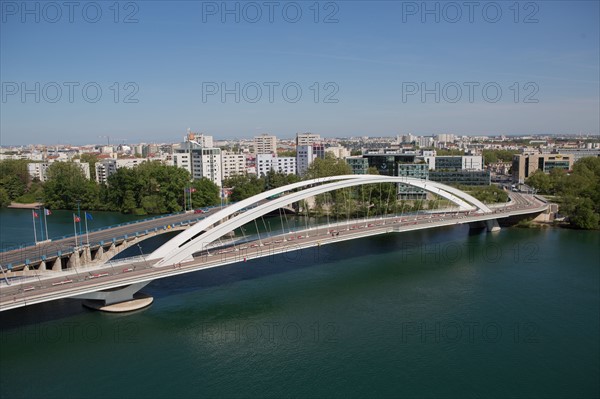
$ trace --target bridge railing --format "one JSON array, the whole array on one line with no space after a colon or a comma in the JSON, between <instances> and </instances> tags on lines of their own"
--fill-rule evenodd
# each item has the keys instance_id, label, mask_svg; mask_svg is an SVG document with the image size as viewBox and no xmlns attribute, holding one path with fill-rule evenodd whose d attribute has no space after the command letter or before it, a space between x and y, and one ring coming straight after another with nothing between
<instances>
[{"instance_id":1,"label":"bridge railing","mask_svg":"<svg viewBox=\"0 0 600 399\"><path fill-rule=\"evenodd\" d=\"M86 235L77 235L79 239L84 241L76 247L73 245L61 245L60 250L53 252L48 251L44 254L38 253L21 260L17 265L26 264L24 265L36 264L43 261L57 257L68 255L87 246L93 248L106 245L110 243L116 243L135 238L162 231L166 232L173 228L180 226L184 226L196 223L206 216L197 216L196 218L183 220L179 222L166 224L162 226L149 229L140 230L133 233L115 236L108 240L90 241L89 244L85 242ZM40 252L49 249L46 247L37 247L33 242L30 246L20 245L19 247L6 249L4 252L13 250L29 248L32 246L37 249L38 248ZM76 237L72 234L54 238L54 240L61 240ZM13 263L6 263L7 269L12 269ZM160 217L156 217L148 220L153 220L160 219Z\"/></svg>"},{"instance_id":2,"label":"bridge railing","mask_svg":"<svg viewBox=\"0 0 600 399\"><path fill-rule=\"evenodd\" d=\"M146 218L104 226L92 229L88 229L88 233L93 233L131 225L154 221L165 218L180 215L184 215L189 212L183 211L173 213L158 215ZM36 242L28 242L26 243L21 243L17 245L9 247L4 247L0 248L0 253L36 246ZM68 234L61 236L56 236L51 238L52 241L56 241L75 237L75 234ZM197 209L210 210L222 207L219 205L215 205L211 206L198 207ZM144 230L140 230L132 234L139 234ZM123 236L115 236L115 238L123 238ZM230 201L227 205L235 203ZM189 220L197 220L197 218ZM78 234L77 236L83 236Z\"/></svg>"}]
</instances>

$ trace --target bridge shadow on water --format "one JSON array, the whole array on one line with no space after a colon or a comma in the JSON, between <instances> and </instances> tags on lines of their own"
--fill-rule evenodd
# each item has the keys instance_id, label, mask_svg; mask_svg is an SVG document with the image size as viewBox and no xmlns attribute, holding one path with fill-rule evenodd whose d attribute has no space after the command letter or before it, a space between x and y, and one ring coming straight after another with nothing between
<instances>
[{"instance_id":1,"label":"bridge shadow on water","mask_svg":"<svg viewBox=\"0 0 600 399\"><path fill-rule=\"evenodd\" d=\"M417 248L426 245L445 243L456 240L457 234L465 236L478 236L485 233L486 229L470 229L464 225L414 231L407 233L388 234L363 238L331 244L302 249L280 254L240 262L154 281L143 290L156 298L173 296L192 292L202 289L232 284L240 281L258 279L265 277L306 269L318 267L325 267L329 264L366 258L378 254L382 255ZM371 269L365 266L364 273L369 274Z\"/></svg>"},{"instance_id":2,"label":"bridge shadow on water","mask_svg":"<svg viewBox=\"0 0 600 399\"><path fill-rule=\"evenodd\" d=\"M221 286L227 286L246 280L253 280L313 268L326 268L328 264L336 264L340 262L365 260L364 266L348 275L335 276L341 281L350 279L344 283L364 281L373 278L373 267L367 258L374 255L382 255L397 252L400 258L405 258L401 252L429 245L442 244L454 241L460 236L470 239L485 233L485 229L470 229L465 225L460 225L369 237L298 250L257 259L253 259L223 266L184 274L154 281L142 290L155 298L155 304L160 304L161 298L175 297ZM27 325L68 318L81 314L97 312L83 307L81 300L71 299L63 299L16 309L0 313L0 332L5 330ZM170 232L162 235L153 237L140 243L143 253L149 253L179 232ZM120 253L122 257L140 255L140 248L136 245Z\"/></svg>"}]
</instances>

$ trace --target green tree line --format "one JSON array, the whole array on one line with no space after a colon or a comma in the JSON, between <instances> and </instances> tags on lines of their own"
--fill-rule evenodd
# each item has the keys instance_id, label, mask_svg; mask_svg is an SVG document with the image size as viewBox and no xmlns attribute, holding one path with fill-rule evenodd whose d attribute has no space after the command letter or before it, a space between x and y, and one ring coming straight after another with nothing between
<instances>
[{"instance_id":1,"label":"green tree line","mask_svg":"<svg viewBox=\"0 0 600 399\"><path fill-rule=\"evenodd\" d=\"M27 167L28 160L4 160L0 162L0 206L4 207L8 205L12 202L32 203L38 200L42 200L43 194L43 190L42 185L39 181L35 181L30 178Z\"/></svg>"},{"instance_id":2,"label":"green tree line","mask_svg":"<svg viewBox=\"0 0 600 399\"><path fill-rule=\"evenodd\" d=\"M134 168L121 168L108 178L108 185L100 185L91 180L86 179L78 165L70 162L54 162L47 171L47 181L34 187L27 172L26 162L17 161L1 162L0 196L5 204L22 199L27 195L34 200L42 200L50 209L77 209L78 205L83 209L114 211L139 214L156 214L176 212L184 209L184 189L191 188L192 203L197 207L220 204L220 189L208 179L192 181L189 174L185 169L164 165L159 162L145 162ZM440 205L439 200L419 201L396 201L396 185L392 183L381 183L339 190L317 196L312 211L317 214L356 215L361 216L413 210L432 209ZM271 171L265 176L242 174L224 180L223 186L231 190L230 201L239 201L265 191L300 181L298 176ZM331 153L323 159L315 159L302 178L311 179L352 173L350 166L343 160L335 158ZM469 189L474 196L486 202L506 202L505 192L494 187ZM376 169L370 168L368 174L378 174ZM300 210L300 204L295 204L296 208Z\"/></svg>"},{"instance_id":3,"label":"green tree line","mask_svg":"<svg viewBox=\"0 0 600 399\"><path fill-rule=\"evenodd\" d=\"M560 205L560 212L568 216L570 226L582 229L598 229L600 221L600 157L586 157L581 159L574 164L572 174L560 169L552 169L548 175L539 169L525 181L529 185L535 188L539 193L556 196L556 200Z\"/></svg>"},{"instance_id":4,"label":"green tree line","mask_svg":"<svg viewBox=\"0 0 600 399\"><path fill-rule=\"evenodd\" d=\"M54 162L47 169L47 181L43 183L31 181L27 169L27 162L7 160L0 162L0 202L3 207L14 201L28 203L42 200L46 207L53 209L77 209L78 205L83 209L109 211L119 211L124 213L147 214L157 214L178 212L183 210L191 195L192 204L196 207L212 206L220 203L220 191L218 186L206 179L192 181L188 171L174 166L167 166L159 162L145 162L134 168L121 168L108 178L108 185L99 184L86 178L77 164L70 162Z\"/></svg>"}]
</instances>

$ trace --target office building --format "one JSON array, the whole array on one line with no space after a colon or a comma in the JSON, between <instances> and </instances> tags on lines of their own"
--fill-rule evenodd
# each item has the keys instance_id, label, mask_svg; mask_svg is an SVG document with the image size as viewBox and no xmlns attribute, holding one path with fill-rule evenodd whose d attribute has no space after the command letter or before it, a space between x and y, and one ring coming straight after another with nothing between
<instances>
[{"instance_id":1,"label":"office building","mask_svg":"<svg viewBox=\"0 0 600 399\"><path fill-rule=\"evenodd\" d=\"M276 136L266 134L262 134L262 135L254 137L254 154L269 154L277 152L277 141Z\"/></svg>"},{"instance_id":2,"label":"office building","mask_svg":"<svg viewBox=\"0 0 600 399\"><path fill-rule=\"evenodd\" d=\"M352 174L358 174L360 175L367 174L369 166L368 159L361 156L353 156L351 157L347 157L346 160L352 171Z\"/></svg>"},{"instance_id":3,"label":"office building","mask_svg":"<svg viewBox=\"0 0 600 399\"><path fill-rule=\"evenodd\" d=\"M537 170L541 170L546 173L548 173L555 168L567 171L572 169L574 156L573 155L555 154L521 154L513 156L512 171L513 182L518 183L522 183Z\"/></svg>"}]
</instances>

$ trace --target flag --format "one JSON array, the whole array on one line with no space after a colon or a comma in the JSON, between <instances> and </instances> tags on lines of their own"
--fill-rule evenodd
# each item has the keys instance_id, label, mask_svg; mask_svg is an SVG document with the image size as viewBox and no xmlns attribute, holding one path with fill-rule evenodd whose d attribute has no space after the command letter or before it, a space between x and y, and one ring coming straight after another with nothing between
<instances>
[{"instance_id":1,"label":"flag","mask_svg":"<svg viewBox=\"0 0 600 399\"><path fill-rule=\"evenodd\" d=\"M45 209L45 215L48 216L52 214L52 213L49 209Z\"/></svg>"},{"instance_id":2,"label":"flag","mask_svg":"<svg viewBox=\"0 0 600 399\"><path fill-rule=\"evenodd\" d=\"M81 219L75 214L73 214L74 220L74 222L80 222Z\"/></svg>"},{"instance_id":3,"label":"flag","mask_svg":"<svg viewBox=\"0 0 600 399\"><path fill-rule=\"evenodd\" d=\"M85 216L87 220L93 220L93 219L92 215L86 212L85 215Z\"/></svg>"},{"instance_id":4,"label":"flag","mask_svg":"<svg viewBox=\"0 0 600 399\"><path fill-rule=\"evenodd\" d=\"M39 215L36 211L32 210L33 214L34 217L37 218L39 217Z\"/></svg>"}]
</instances>

